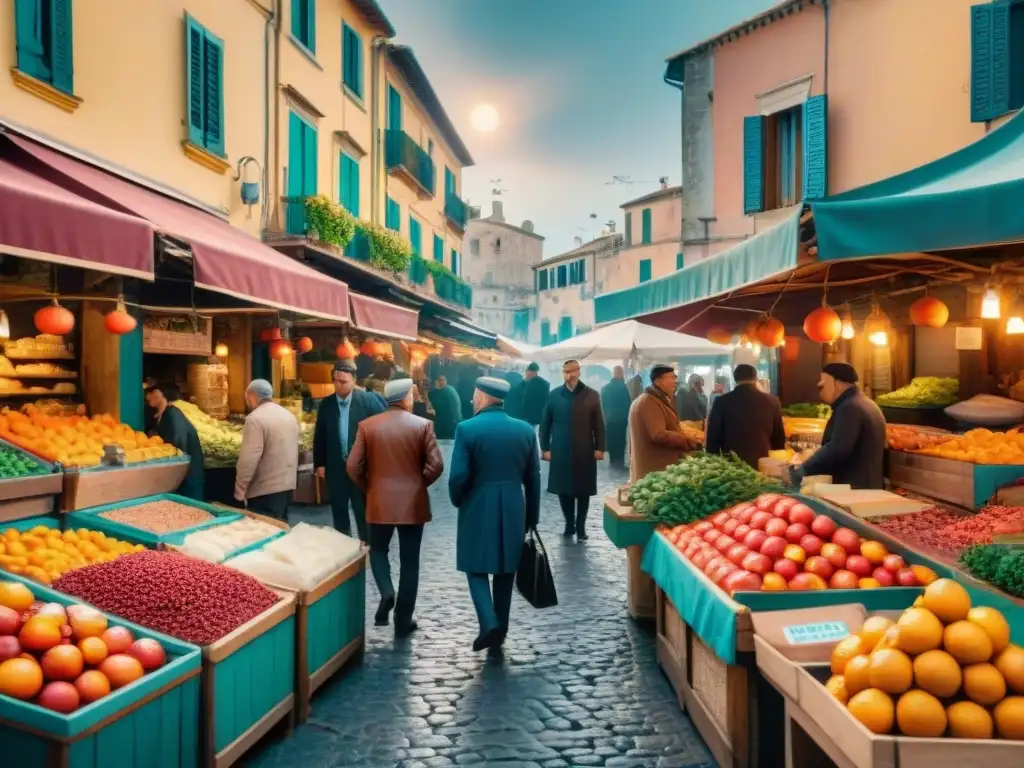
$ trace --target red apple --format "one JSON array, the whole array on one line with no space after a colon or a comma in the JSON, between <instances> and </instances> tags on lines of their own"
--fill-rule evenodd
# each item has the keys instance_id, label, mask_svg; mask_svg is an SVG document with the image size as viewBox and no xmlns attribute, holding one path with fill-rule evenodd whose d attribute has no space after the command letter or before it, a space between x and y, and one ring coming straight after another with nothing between
<instances>
[{"instance_id":1,"label":"red apple","mask_svg":"<svg viewBox=\"0 0 1024 768\"><path fill-rule=\"evenodd\" d=\"M826 558L819 556L811 556L806 561L804 567L805 571L819 576L823 579L827 580L833 575L834 569Z\"/></svg>"},{"instance_id":2,"label":"red apple","mask_svg":"<svg viewBox=\"0 0 1024 768\"><path fill-rule=\"evenodd\" d=\"M774 494L764 494L757 499L755 503L756 507L760 510L770 512L774 506L778 496Z\"/></svg>"},{"instance_id":3,"label":"red apple","mask_svg":"<svg viewBox=\"0 0 1024 768\"><path fill-rule=\"evenodd\" d=\"M788 543L785 539L779 536L773 536L765 539L758 551L772 560L777 560L783 556Z\"/></svg>"},{"instance_id":4,"label":"red apple","mask_svg":"<svg viewBox=\"0 0 1024 768\"><path fill-rule=\"evenodd\" d=\"M696 568L703 570L705 568L712 557L712 551L706 549L702 549L692 556L691 560Z\"/></svg>"},{"instance_id":5,"label":"red apple","mask_svg":"<svg viewBox=\"0 0 1024 768\"><path fill-rule=\"evenodd\" d=\"M19 641L17 637L13 635L4 635L0 637L0 662L21 656L23 652Z\"/></svg>"},{"instance_id":6,"label":"red apple","mask_svg":"<svg viewBox=\"0 0 1024 768\"><path fill-rule=\"evenodd\" d=\"M896 582L896 577L892 572L882 567L876 567L870 576L877 581L884 587L893 586Z\"/></svg>"},{"instance_id":7,"label":"red apple","mask_svg":"<svg viewBox=\"0 0 1024 768\"><path fill-rule=\"evenodd\" d=\"M870 562L864 557L860 555L850 555L847 560L846 565L846 569L854 573L860 578L866 578L870 576L873 568Z\"/></svg>"},{"instance_id":8,"label":"red apple","mask_svg":"<svg viewBox=\"0 0 1024 768\"><path fill-rule=\"evenodd\" d=\"M743 543L751 550L757 552L761 550L762 546L768 538L768 535L762 530L753 529L743 538Z\"/></svg>"},{"instance_id":9,"label":"red apple","mask_svg":"<svg viewBox=\"0 0 1024 768\"><path fill-rule=\"evenodd\" d=\"M711 521L715 527L720 529L729 518L729 513L724 511L718 513L711 517Z\"/></svg>"},{"instance_id":10,"label":"red apple","mask_svg":"<svg viewBox=\"0 0 1024 768\"><path fill-rule=\"evenodd\" d=\"M897 575L897 581L902 586L908 587L919 586L920 584L916 576L910 567L900 569Z\"/></svg>"},{"instance_id":11,"label":"red apple","mask_svg":"<svg viewBox=\"0 0 1024 768\"><path fill-rule=\"evenodd\" d=\"M792 523L787 528L784 535L789 542L795 544L799 544L802 538L809 533L809 529L806 525L798 523Z\"/></svg>"},{"instance_id":12,"label":"red apple","mask_svg":"<svg viewBox=\"0 0 1024 768\"><path fill-rule=\"evenodd\" d=\"M781 518L772 518L765 525L764 529L769 536L784 536L789 526L788 522Z\"/></svg>"},{"instance_id":13,"label":"red apple","mask_svg":"<svg viewBox=\"0 0 1024 768\"><path fill-rule=\"evenodd\" d=\"M726 554L727 558L733 563L737 565L741 564L743 560L750 551L747 547L742 544L737 543L730 547Z\"/></svg>"},{"instance_id":14,"label":"red apple","mask_svg":"<svg viewBox=\"0 0 1024 768\"><path fill-rule=\"evenodd\" d=\"M846 551L838 545L833 543L826 543L822 545L820 554L827 559L834 568L839 569L845 568L847 557Z\"/></svg>"},{"instance_id":15,"label":"red apple","mask_svg":"<svg viewBox=\"0 0 1024 768\"><path fill-rule=\"evenodd\" d=\"M727 552L730 547L737 543L731 536L723 533L713 545L717 551L723 554Z\"/></svg>"},{"instance_id":16,"label":"red apple","mask_svg":"<svg viewBox=\"0 0 1024 768\"><path fill-rule=\"evenodd\" d=\"M883 558L882 567L894 574L898 574L906 565L904 559L900 556L896 554L888 554Z\"/></svg>"},{"instance_id":17,"label":"red apple","mask_svg":"<svg viewBox=\"0 0 1024 768\"><path fill-rule=\"evenodd\" d=\"M727 534L732 535L740 524L739 519L731 518L725 522L722 527L722 531Z\"/></svg>"},{"instance_id":18,"label":"red apple","mask_svg":"<svg viewBox=\"0 0 1024 768\"><path fill-rule=\"evenodd\" d=\"M710 558L704 568L704 573L709 575L715 571L720 566L729 562L723 555L715 555Z\"/></svg>"},{"instance_id":19,"label":"red apple","mask_svg":"<svg viewBox=\"0 0 1024 768\"><path fill-rule=\"evenodd\" d=\"M702 536L704 542L711 544L715 543L721 534L722 535L720 531L714 528L712 528L704 532Z\"/></svg>"},{"instance_id":20,"label":"red apple","mask_svg":"<svg viewBox=\"0 0 1024 768\"><path fill-rule=\"evenodd\" d=\"M721 565L710 574L710 577L716 585L721 585L726 578L732 573L739 569L733 563L725 563Z\"/></svg>"},{"instance_id":21,"label":"red apple","mask_svg":"<svg viewBox=\"0 0 1024 768\"><path fill-rule=\"evenodd\" d=\"M757 529L764 530L768 522L773 519L773 515L768 512L758 510L760 511L754 513L748 523L752 528Z\"/></svg>"},{"instance_id":22,"label":"red apple","mask_svg":"<svg viewBox=\"0 0 1024 768\"><path fill-rule=\"evenodd\" d=\"M706 532L714 528L713 524L706 520L697 523L693 528L693 529L697 534L702 535Z\"/></svg>"},{"instance_id":23,"label":"red apple","mask_svg":"<svg viewBox=\"0 0 1024 768\"><path fill-rule=\"evenodd\" d=\"M800 539L799 544L809 556L819 555L823 545L822 540L812 533L809 533Z\"/></svg>"},{"instance_id":24,"label":"red apple","mask_svg":"<svg viewBox=\"0 0 1024 768\"><path fill-rule=\"evenodd\" d=\"M814 521L815 515L812 509L806 505L798 502L791 507L789 511L789 519L791 523L801 523L809 526Z\"/></svg>"},{"instance_id":25,"label":"red apple","mask_svg":"<svg viewBox=\"0 0 1024 768\"><path fill-rule=\"evenodd\" d=\"M743 541L749 532L752 530L749 525L742 523L737 526L735 531L731 534L739 541Z\"/></svg>"},{"instance_id":26,"label":"red apple","mask_svg":"<svg viewBox=\"0 0 1024 768\"><path fill-rule=\"evenodd\" d=\"M831 541L840 546L850 555L859 555L860 551L861 537L854 531L848 528L838 528L833 535Z\"/></svg>"},{"instance_id":27,"label":"red apple","mask_svg":"<svg viewBox=\"0 0 1024 768\"><path fill-rule=\"evenodd\" d=\"M789 510L799 502L795 499L791 497L783 497L775 503L773 509L774 513L776 516L789 520Z\"/></svg>"},{"instance_id":28,"label":"red apple","mask_svg":"<svg viewBox=\"0 0 1024 768\"><path fill-rule=\"evenodd\" d=\"M858 588L858 576L849 570L836 570L833 574L829 582L830 589L854 589Z\"/></svg>"},{"instance_id":29,"label":"red apple","mask_svg":"<svg viewBox=\"0 0 1024 768\"><path fill-rule=\"evenodd\" d=\"M753 517L758 511L756 507L752 505L747 505L740 514L739 518L742 523L749 525Z\"/></svg>"},{"instance_id":30,"label":"red apple","mask_svg":"<svg viewBox=\"0 0 1024 768\"><path fill-rule=\"evenodd\" d=\"M799 572L799 566L794 561L783 558L775 561L773 566L773 570L784 578L788 582L792 580Z\"/></svg>"},{"instance_id":31,"label":"red apple","mask_svg":"<svg viewBox=\"0 0 1024 768\"><path fill-rule=\"evenodd\" d=\"M829 541L837 529L837 525L832 519L825 515L818 515L813 520L810 527L812 532L821 538L825 541Z\"/></svg>"},{"instance_id":32,"label":"red apple","mask_svg":"<svg viewBox=\"0 0 1024 768\"><path fill-rule=\"evenodd\" d=\"M731 594L740 591L757 591L761 589L762 581L759 575L738 569L727 577L724 586L727 592Z\"/></svg>"},{"instance_id":33,"label":"red apple","mask_svg":"<svg viewBox=\"0 0 1024 768\"><path fill-rule=\"evenodd\" d=\"M20 614L15 610L5 606L0 606L0 636L9 636L16 635L19 631L22 623Z\"/></svg>"},{"instance_id":34,"label":"red apple","mask_svg":"<svg viewBox=\"0 0 1024 768\"><path fill-rule=\"evenodd\" d=\"M748 571L759 574L764 574L771 570L772 566L772 561L763 554L750 552L743 560L741 564L742 568Z\"/></svg>"},{"instance_id":35,"label":"red apple","mask_svg":"<svg viewBox=\"0 0 1024 768\"><path fill-rule=\"evenodd\" d=\"M827 589L828 585L821 577L809 572L800 572L789 583L789 588L792 590L802 591Z\"/></svg>"}]
</instances>

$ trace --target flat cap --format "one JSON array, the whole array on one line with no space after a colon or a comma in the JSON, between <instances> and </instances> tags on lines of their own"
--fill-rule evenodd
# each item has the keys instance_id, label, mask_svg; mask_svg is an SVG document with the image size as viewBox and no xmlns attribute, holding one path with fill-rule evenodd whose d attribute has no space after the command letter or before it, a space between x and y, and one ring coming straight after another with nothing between
<instances>
[{"instance_id":1,"label":"flat cap","mask_svg":"<svg viewBox=\"0 0 1024 768\"><path fill-rule=\"evenodd\" d=\"M823 372L831 376L838 381L846 383L854 384L858 382L858 375L854 367L848 363L840 362L835 362L827 364L822 368Z\"/></svg>"},{"instance_id":2,"label":"flat cap","mask_svg":"<svg viewBox=\"0 0 1024 768\"><path fill-rule=\"evenodd\" d=\"M349 373L355 375L357 372L357 368L354 361L348 357L344 359L339 359L334 366L333 371Z\"/></svg>"},{"instance_id":3,"label":"flat cap","mask_svg":"<svg viewBox=\"0 0 1024 768\"><path fill-rule=\"evenodd\" d=\"M503 401L510 391L510 386L508 382L497 378L484 376L476 379L475 384L475 388L490 396Z\"/></svg>"},{"instance_id":4,"label":"flat cap","mask_svg":"<svg viewBox=\"0 0 1024 768\"><path fill-rule=\"evenodd\" d=\"M663 363L658 363L652 366L650 376L651 381L654 381L663 375L675 372L675 368L671 365Z\"/></svg>"},{"instance_id":5,"label":"flat cap","mask_svg":"<svg viewBox=\"0 0 1024 768\"><path fill-rule=\"evenodd\" d=\"M414 380L407 378L401 379L394 379L385 383L384 390L384 395L385 399L388 404L394 404L402 401L410 391L414 385Z\"/></svg>"},{"instance_id":6,"label":"flat cap","mask_svg":"<svg viewBox=\"0 0 1024 768\"><path fill-rule=\"evenodd\" d=\"M539 364L536 362L531 362L527 367L526 371L539 372L540 368Z\"/></svg>"}]
</instances>

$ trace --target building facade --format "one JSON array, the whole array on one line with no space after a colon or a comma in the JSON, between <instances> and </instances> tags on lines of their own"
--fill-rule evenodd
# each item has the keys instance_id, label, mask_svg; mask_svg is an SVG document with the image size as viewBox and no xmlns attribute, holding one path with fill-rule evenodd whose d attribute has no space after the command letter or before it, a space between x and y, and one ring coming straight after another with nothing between
<instances>
[{"instance_id":1,"label":"building facade","mask_svg":"<svg viewBox=\"0 0 1024 768\"><path fill-rule=\"evenodd\" d=\"M624 217L622 234L623 241L618 258L607 262L605 267L599 271L596 289L598 293L614 291L666 275L682 267L680 240L682 190L680 186L670 186L663 180L659 190L623 204Z\"/></svg>"},{"instance_id":2,"label":"building facade","mask_svg":"<svg viewBox=\"0 0 1024 768\"><path fill-rule=\"evenodd\" d=\"M491 215L484 218L471 218L466 231L462 275L473 288L473 318L479 324L492 331L514 339L530 342L530 324L536 317L537 294L535 290L534 267L543 260L544 238L534 231L534 225L528 220L517 226L505 221L501 201L494 201Z\"/></svg>"}]
</instances>

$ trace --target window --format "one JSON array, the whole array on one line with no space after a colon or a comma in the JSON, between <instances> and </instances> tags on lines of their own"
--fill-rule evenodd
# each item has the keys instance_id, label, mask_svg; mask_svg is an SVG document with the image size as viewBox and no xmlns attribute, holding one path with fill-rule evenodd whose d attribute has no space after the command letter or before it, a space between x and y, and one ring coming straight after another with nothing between
<instances>
[{"instance_id":1,"label":"window","mask_svg":"<svg viewBox=\"0 0 1024 768\"><path fill-rule=\"evenodd\" d=\"M19 70L68 94L73 94L73 43L72 0L14 0L17 53L17 66Z\"/></svg>"},{"instance_id":2,"label":"window","mask_svg":"<svg viewBox=\"0 0 1024 768\"><path fill-rule=\"evenodd\" d=\"M295 112L289 112L289 123L288 180L287 185L289 201L287 209L286 224L288 232L292 234L304 235L306 230L303 198L317 194L317 129L307 120Z\"/></svg>"},{"instance_id":3,"label":"window","mask_svg":"<svg viewBox=\"0 0 1024 768\"><path fill-rule=\"evenodd\" d=\"M562 341L573 337L573 325L572 318L567 316L562 316L559 321L558 332L558 341Z\"/></svg>"},{"instance_id":4,"label":"window","mask_svg":"<svg viewBox=\"0 0 1024 768\"><path fill-rule=\"evenodd\" d=\"M427 149L428 156L433 156L434 145L433 140L428 138Z\"/></svg>"},{"instance_id":5,"label":"window","mask_svg":"<svg viewBox=\"0 0 1024 768\"><path fill-rule=\"evenodd\" d=\"M971 120L975 122L988 121L1024 106L1024 5L1016 0L1012 2L993 2L973 6L971 10Z\"/></svg>"},{"instance_id":6,"label":"window","mask_svg":"<svg viewBox=\"0 0 1024 768\"><path fill-rule=\"evenodd\" d=\"M395 201L390 197L386 197L385 227L396 232L400 232L401 212L400 204Z\"/></svg>"},{"instance_id":7,"label":"window","mask_svg":"<svg viewBox=\"0 0 1024 768\"><path fill-rule=\"evenodd\" d=\"M568 270L566 264L561 264L557 266L557 287L560 288L565 287L568 283Z\"/></svg>"},{"instance_id":8,"label":"window","mask_svg":"<svg viewBox=\"0 0 1024 768\"><path fill-rule=\"evenodd\" d=\"M446 200L448 196L456 196L456 179L454 174L450 168L446 166L445 169L445 190Z\"/></svg>"},{"instance_id":9,"label":"window","mask_svg":"<svg viewBox=\"0 0 1024 768\"><path fill-rule=\"evenodd\" d=\"M642 244L648 244L652 242L652 208L644 208L642 211Z\"/></svg>"},{"instance_id":10,"label":"window","mask_svg":"<svg viewBox=\"0 0 1024 768\"><path fill-rule=\"evenodd\" d=\"M451 248L451 270L457 277L459 274L459 254L457 250Z\"/></svg>"},{"instance_id":11,"label":"window","mask_svg":"<svg viewBox=\"0 0 1024 768\"><path fill-rule=\"evenodd\" d=\"M444 243L442 238L435 233L433 243L433 257L435 261L443 264L444 260Z\"/></svg>"},{"instance_id":12,"label":"window","mask_svg":"<svg viewBox=\"0 0 1024 768\"><path fill-rule=\"evenodd\" d=\"M642 283L650 280L652 276L652 264L651 259L641 259L639 263L639 282Z\"/></svg>"},{"instance_id":13,"label":"window","mask_svg":"<svg viewBox=\"0 0 1024 768\"><path fill-rule=\"evenodd\" d=\"M339 202L345 209L355 217L360 217L360 174L359 161L345 152L341 152L339 160L340 165L339 182Z\"/></svg>"},{"instance_id":14,"label":"window","mask_svg":"<svg viewBox=\"0 0 1024 768\"><path fill-rule=\"evenodd\" d=\"M400 93L389 83L388 88L387 115L387 126L388 130L392 130L401 131L403 126L402 115L402 101Z\"/></svg>"},{"instance_id":15,"label":"window","mask_svg":"<svg viewBox=\"0 0 1024 768\"><path fill-rule=\"evenodd\" d=\"M684 269L684 256L682 252L676 254L676 270Z\"/></svg>"},{"instance_id":16,"label":"window","mask_svg":"<svg viewBox=\"0 0 1024 768\"><path fill-rule=\"evenodd\" d=\"M422 252L422 234L420 222L413 217L410 212L409 219L409 238L413 253L420 256Z\"/></svg>"},{"instance_id":17,"label":"window","mask_svg":"<svg viewBox=\"0 0 1024 768\"><path fill-rule=\"evenodd\" d=\"M541 345L546 346L558 341L557 336L553 337L550 330L550 321L546 319L541 321Z\"/></svg>"},{"instance_id":18,"label":"window","mask_svg":"<svg viewBox=\"0 0 1024 768\"><path fill-rule=\"evenodd\" d=\"M626 246L632 245L632 234L631 232L632 216L631 212L625 213L624 228L624 242Z\"/></svg>"},{"instance_id":19,"label":"window","mask_svg":"<svg viewBox=\"0 0 1024 768\"><path fill-rule=\"evenodd\" d=\"M316 0L291 0L291 36L311 52L315 53L316 47L315 42L315 12Z\"/></svg>"},{"instance_id":20,"label":"window","mask_svg":"<svg viewBox=\"0 0 1024 768\"><path fill-rule=\"evenodd\" d=\"M537 271L537 292L547 290L549 287L548 274L548 270L542 269Z\"/></svg>"},{"instance_id":21,"label":"window","mask_svg":"<svg viewBox=\"0 0 1024 768\"><path fill-rule=\"evenodd\" d=\"M471 255L475 257L479 256L480 248L480 243L478 238L475 238L470 241L470 247Z\"/></svg>"},{"instance_id":22,"label":"window","mask_svg":"<svg viewBox=\"0 0 1024 768\"><path fill-rule=\"evenodd\" d=\"M586 280L586 259L580 259L577 263L577 277L579 283L584 283Z\"/></svg>"},{"instance_id":23,"label":"window","mask_svg":"<svg viewBox=\"0 0 1024 768\"><path fill-rule=\"evenodd\" d=\"M219 156L225 156L224 133L223 85L223 42L204 28L190 16L186 16L186 33L188 132L189 142Z\"/></svg>"},{"instance_id":24,"label":"window","mask_svg":"<svg viewBox=\"0 0 1024 768\"><path fill-rule=\"evenodd\" d=\"M343 22L343 82L350 92L361 100L363 96L363 51L361 39L352 27Z\"/></svg>"},{"instance_id":25,"label":"window","mask_svg":"<svg viewBox=\"0 0 1024 768\"><path fill-rule=\"evenodd\" d=\"M801 159L799 150L802 145L801 137L802 107L796 107L766 117L764 123L763 180L764 210L770 210L795 204L800 199Z\"/></svg>"}]
</instances>

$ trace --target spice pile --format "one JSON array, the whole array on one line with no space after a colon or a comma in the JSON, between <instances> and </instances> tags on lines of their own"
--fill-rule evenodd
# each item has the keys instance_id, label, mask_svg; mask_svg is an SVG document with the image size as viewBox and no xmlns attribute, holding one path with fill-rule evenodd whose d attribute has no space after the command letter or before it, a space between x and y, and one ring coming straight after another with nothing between
<instances>
[{"instance_id":1,"label":"spice pile","mask_svg":"<svg viewBox=\"0 0 1024 768\"><path fill-rule=\"evenodd\" d=\"M235 570L171 552L145 551L123 557L111 562L78 569L63 576L54 583L55 588L132 622L199 645L208 645L220 639L273 606L280 598L254 579Z\"/></svg>"},{"instance_id":2,"label":"spice pile","mask_svg":"<svg viewBox=\"0 0 1024 768\"><path fill-rule=\"evenodd\" d=\"M99 517L156 534L162 534L187 529L214 520L215 516L202 509L167 500L163 500L99 513Z\"/></svg>"},{"instance_id":3,"label":"spice pile","mask_svg":"<svg viewBox=\"0 0 1024 768\"><path fill-rule=\"evenodd\" d=\"M876 525L892 535L910 544L922 544L955 556L971 545L992 543L993 536L1024 532L1024 507L987 506L975 515L962 515L936 508L919 513L896 516L875 521Z\"/></svg>"},{"instance_id":4,"label":"spice pile","mask_svg":"<svg viewBox=\"0 0 1024 768\"><path fill-rule=\"evenodd\" d=\"M205 529L188 534L178 549L189 555L209 562L220 563L237 551L257 542L267 539L280 533L282 529L262 521L247 517L226 524Z\"/></svg>"}]
</instances>

